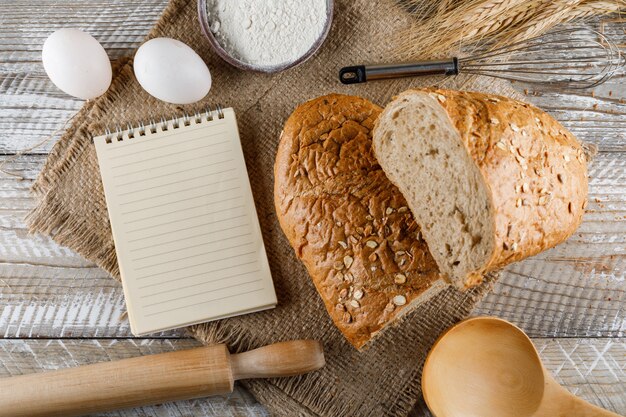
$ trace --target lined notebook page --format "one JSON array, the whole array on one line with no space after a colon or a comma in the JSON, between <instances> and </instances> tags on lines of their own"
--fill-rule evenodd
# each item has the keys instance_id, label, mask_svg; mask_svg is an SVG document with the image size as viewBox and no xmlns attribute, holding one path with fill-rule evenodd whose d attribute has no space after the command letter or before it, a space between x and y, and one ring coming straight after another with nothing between
<instances>
[{"instance_id":1,"label":"lined notebook page","mask_svg":"<svg viewBox=\"0 0 626 417\"><path fill-rule=\"evenodd\" d=\"M195 118L175 120L157 124L155 132L145 127L145 134L124 132L121 136L101 136L94 139L119 263L132 333L139 335L274 307L276 298L246 169L234 112L229 108L223 111L223 119L215 112L203 116L198 124Z\"/></svg>"}]
</instances>

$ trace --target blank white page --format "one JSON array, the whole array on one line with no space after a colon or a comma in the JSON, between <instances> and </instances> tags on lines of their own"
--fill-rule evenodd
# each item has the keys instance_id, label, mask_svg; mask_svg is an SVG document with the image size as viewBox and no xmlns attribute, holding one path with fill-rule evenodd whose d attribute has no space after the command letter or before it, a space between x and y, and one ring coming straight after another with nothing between
<instances>
[{"instance_id":1,"label":"blank white page","mask_svg":"<svg viewBox=\"0 0 626 417\"><path fill-rule=\"evenodd\" d=\"M126 301L132 334L140 335L275 307L276 298L239 137L235 115L231 108L226 108L221 119L217 112L204 113L201 117L181 118L142 128L94 138Z\"/></svg>"}]
</instances>

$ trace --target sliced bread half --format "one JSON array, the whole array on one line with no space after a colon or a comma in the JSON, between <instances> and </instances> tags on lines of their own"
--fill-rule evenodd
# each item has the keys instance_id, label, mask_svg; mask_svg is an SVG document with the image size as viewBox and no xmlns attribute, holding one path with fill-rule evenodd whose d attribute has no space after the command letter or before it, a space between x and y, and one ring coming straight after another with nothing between
<instances>
[{"instance_id":1,"label":"sliced bread half","mask_svg":"<svg viewBox=\"0 0 626 417\"><path fill-rule=\"evenodd\" d=\"M528 104L500 96L445 90L411 90L401 94L388 104L378 119L373 135L373 148L378 161L389 178L402 192L421 229L432 255L440 268L457 287L466 288L480 283L484 274L554 246L568 238L580 225L587 196L587 167L582 147L576 138L546 113Z\"/></svg>"}]
</instances>

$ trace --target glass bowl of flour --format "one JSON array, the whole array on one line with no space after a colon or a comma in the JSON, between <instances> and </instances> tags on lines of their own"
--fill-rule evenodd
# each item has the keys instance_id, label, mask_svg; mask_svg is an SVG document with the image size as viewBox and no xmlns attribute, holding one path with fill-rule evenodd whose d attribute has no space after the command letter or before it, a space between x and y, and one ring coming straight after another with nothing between
<instances>
[{"instance_id":1,"label":"glass bowl of flour","mask_svg":"<svg viewBox=\"0 0 626 417\"><path fill-rule=\"evenodd\" d=\"M333 0L198 0L199 18L203 32L218 55L233 66L246 70L274 73L299 65L315 54L325 40L331 27L334 4Z\"/></svg>"}]
</instances>

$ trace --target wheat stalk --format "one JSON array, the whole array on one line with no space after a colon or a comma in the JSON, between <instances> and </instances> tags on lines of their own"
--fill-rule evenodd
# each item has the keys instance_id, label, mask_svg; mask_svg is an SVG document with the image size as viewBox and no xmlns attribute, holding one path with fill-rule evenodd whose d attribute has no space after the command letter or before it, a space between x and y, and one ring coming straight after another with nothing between
<instances>
[{"instance_id":1,"label":"wheat stalk","mask_svg":"<svg viewBox=\"0 0 626 417\"><path fill-rule=\"evenodd\" d=\"M626 8L626 0L445 0L438 3L429 0L402 0L404 7L413 10L418 17L408 30L401 32L397 54L399 59L409 59L435 57L455 52L463 46L466 52L486 41L491 45L503 46L539 35L562 23L607 14L618 13Z\"/></svg>"},{"instance_id":2,"label":"wheat stalk","mask_svg":"<svg viewBox=\"0 0 626 417\"><path fill-rule=\"evenodd\" d=\"M441 14L434 15L425 22L417 22L407 31L400 34L405 41L398 51L408 57L412 55L425 55L431 57L448 53L452 49L462 44L476 43L482 40L491 38L497 35L499 31L521 20L528 18L541 0L467 0L461 2L457 1L455 7ZM421 1L412 0L414 5Z\"/></svg>"},{"instance_id":3,"label":"wheat stalk","mask_svg":"<svg viewBox=\"0 0 626 417\"><path fill-rule=\"evenodd\" d=\"M560 24L606 14L619 13L622 8L626 7L626 1L622 0L587 0L572 2L560 0L554 2L543 9L535 9L531 15L524 19L514 24L508 25L499 33L496 41L491 44L494 46L504 46L523 41L543 34Z\"/></svg>"},{"instance_id":4,"label":"wheat stalk","mask_svg":"<svg viewBox=\"0 0 626 417\"><path fill-rule=\"evenodd\" d=\"M587 18L599 15L617 13L621 13L626 7L626 0L586 0L573 11L573 19Z\"/></svg>"},{"instance_id":5,"label":"wheat stalk","mask_svg":"<svg viewBox=\"0 0 626 417\"><path fill-rule=\"evenodd\" d=\"M617 2L587 2L593 3L593 9L589 9L589 3L584 9L578 9L583 5L583 1L555 1L545 8L539 11L529 20L527 24L519 27L513 27L505 32L502 36L506 36L508 42L512 43L535 37L545 33L557 25L568 22L581 17L581 10L588 16L586 17L620 11ZM603 8L599 8L599 3L610 3L613 7Z\"/></svg>"}]
</instances>

